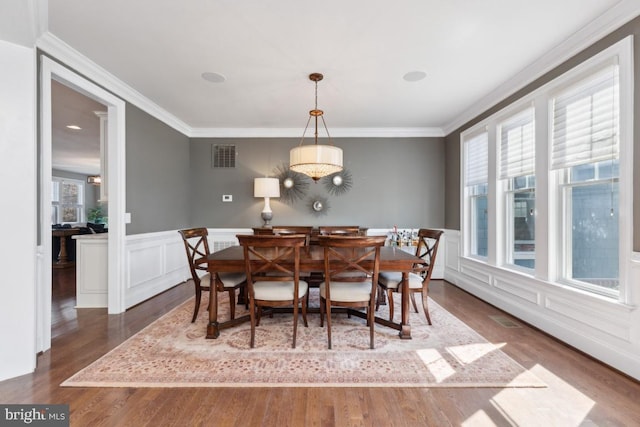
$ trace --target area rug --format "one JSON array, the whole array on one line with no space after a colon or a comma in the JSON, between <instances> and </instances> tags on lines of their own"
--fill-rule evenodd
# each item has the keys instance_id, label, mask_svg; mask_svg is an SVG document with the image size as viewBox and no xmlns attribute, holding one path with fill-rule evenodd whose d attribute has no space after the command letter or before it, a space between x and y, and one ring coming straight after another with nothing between
<instances>
[{"instance_id":1,"label":"area rug","mask_svg":"<svg viewBox=\"0 0 640 427\"><path fill-rule=\"evenodd\" d=\"M110 352L63 382L62 386L85 387L545 387L543 382L500 350L501 344L492 344L432 300L429 307L433 325L427 325L423 312L410 314L412 340L400 340L397 330L375 324L375 349L369 349L369 330L363 319L341 313L332 315L332 350L328 350L326 328L319 327L319 314L308 313L309 327L304 327L300 318L296 349L291 349L292 329L292 314L282 313L263 318L256 330L256 348L249 348L250 327L249 323L222 330L219 339L206 339L207 302L205 297L197 321L192 324L193 299L187 301L157 320ZM228 317L228 301L220 294L221 320ZM387 306L381 306L378 316L388 317ZM316 295L312 293L311 304L318 304ZM243 314L244 306L240 306L238 316ZM401 312L398 305L395 316Z\"/></svg>"}]
</instances>

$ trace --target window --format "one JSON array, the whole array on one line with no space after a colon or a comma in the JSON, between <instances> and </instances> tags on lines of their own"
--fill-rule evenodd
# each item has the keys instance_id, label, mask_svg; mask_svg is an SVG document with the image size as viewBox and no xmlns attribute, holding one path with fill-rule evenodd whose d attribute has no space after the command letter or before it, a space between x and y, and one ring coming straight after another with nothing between
<instances>
[{"instance_id":1,"label":"window","mask_svg":"<svg viewBox=\"0 0 640 427\"><path fill-rule=\"evenodd\" d=\"M53 224L78 223L84 221L84 182L77 180L53 177L52 182L52 216L51 220Z\"/></svg>"},{"instance_id":2,"label":"window","mask_svg":"<svg viewBox=\"0 0 640 427\"><path fill-rule=\"evenodd\" d=\"M535 149L534 126L534 108L528 108L507 118L498 125L499 131L500 159L500 179L504 180L505 216L504 226L505 246L505 263L531 269L535 268Z\"/></svg>"},{"instance_id":3,"label":"window","mask_svg":"<svg viewBox=\"0 0 640 427\"><path fill-rule=\"evenodd\" d=\"M488 133L484 132L470 138L464 142L465 182L467 202L470 210L468 227L469 233L469 254L484 257L488 254Z\"/></svg>"},{"instance_id":4,"label":"window","mask_svg":"<svg viewBox=\"0 0 640 427\"><path fill-rule=\"evenodd\" d=\"M538 278L549 283L626 303L632 302L633 214L633 40L629 37L609 47L494 114L489 115L461 133L461 184L463 263L469 261L477 269L479 260L490 278L492 267L506 271L501 280L512 276L506 270L516 270L518 275L527 274L536 282Z\"/></svg>"},{"instance_id":5,"label":"window","mask_svg":"<svg viewBox=\"0 0 640 427\"><path fill-rule=\"evenodd\" d=\"M609 63L600 69L556 95L552 100L553 109L552 156L552 168L558 171L561 200L558 214L562 217L560 251L562 258L560 278L579 287L605 294L616 294L619 289L619 226L618 222L619 140L619 97L618 64Z\"/></svg>"}]
</instances>

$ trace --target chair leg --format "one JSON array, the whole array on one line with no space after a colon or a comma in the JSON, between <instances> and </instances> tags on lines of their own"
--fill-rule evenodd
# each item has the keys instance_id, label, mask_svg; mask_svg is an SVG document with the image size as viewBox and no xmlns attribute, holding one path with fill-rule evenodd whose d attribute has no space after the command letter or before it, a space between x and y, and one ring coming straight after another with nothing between
<instances>
[{"instance_id":1,"label":"chair leg","mask_svg":"<svg viewBox=\"0 0 640 427\"><path fill-rule=\"evenodd\" d=\"M413 306L416 313L418 313L418 310L417 305L415 299L414 292L410 292L410 298Z\"/></svg>"},{"instance_id":2,"label":"chair leg","mask_svg":"<svg viewBox=\"0 0 640 427\"><path fill-rule=\"evenodd\" d=\"M428 307L428 300L427 302L428 294L428 288L427 288L423 286L422 293L421 291L423 309L428 323L430 325L432 325Z\"/></svg>"},{"instance_id":3,"label":"chair leg","mask_svg":"<svg viewBox=\"0 0 640 427\"><path fill-rule=\"evenodd\" d=\"M304 296L302 300L302 314L305 328L306 327L308 327L307 314L308 298L308 292L307 295Z\"/></svg>"},{"instance_id":4,"label":"chair leg","mask_svg":"<svg viewBox=\"0 0 640 427\"><path fill-rule=\"evenodd\" d=\"M245 285L241 287L238 296L238 303L244 302L245 306L245 309L249 310L249 300L248 291L248 287L245 283Z\"/></svg>"},{"instance_id":5,"label":"chair leg","mask_svg":"<svg viewBox=\"0 0 640 427\"><path fill-rule=\"evenodd\" d=\"M331 332L331 307L330 302L327 298L326 303L326 308L325 313L326 311L328 342L328 349L332 349Z\"/></svg>"},{"instance_id":6,"label":"chair leg","mask_svg":"<svg viewBox=\"0 0 640 427\"><path fill-rule=\"evenodd\" d=\"M258 326L260 325L260 321L262 316L262 306L258 306L257 309L257 315L256 322L256 326Z\"/></svg>"},{"instance_id":7,"label":"chair leg","mask_svg":"<svg viewBox=\"0 0 640 427\"><path fill-rule=\"evenodd\" d=\"M256 323L255 306L253 299L252 298L249 303L250 307L251 334L250 335L250 348L254 348L255 342L255 333Z\"/></svg>"},{"instance_id":8,"label":"chair leg","mask_svg":"<svg viewBox=\"0 0 640 427\"><path fill-rule=\"evenodd\" d=\"M230 289L228 290L230 305L230 318L231 320L235 319L235 306L236 308L235 299L235 289Z\"/></svg>"},{"instance_id":9,"label":"chair leg","mask_svg":"<svg viewBox=\"0 0 640 427\"><path fill-rule=\"evenodd\" d=\"M198 315L201 299L202 290L200 288L196 288L195 297L195 305L194 312L193 314L191 323L194 323Z\"/></svg>"},{"instance_id":10,"label":"chair leg","mask_svg":"<svg viewBox=\"0 0 640 427\"><path fill-rule=\"evenodd\" d=\"M387 290L387 295L389 310L389 321L393 321L394 314L394 310L393 291L390 289Z\"/></svg>"},{"instance_id":11,"label":"chair leg","mask_svg":"<svg viewBox=\"0 0 640 427\"><path fill-rule=\"evenodd\" d=\"M320 327L323 327L324 325L325 306L325 302L324 298L320 297Z\"/></svg>"},{"instance_id":12,"label":"chair leg","mask_svg":"<svg viewBox=\"0 0 640 427\"><path fill-rule=\"evenodd\" d=\"M374 316L374 304L373 300L372 300L367 310L367 315L370 331L370 349L374 349L374 323L375 325Z\"/></svg>"},{"instance_id":13,"label":"chair leg","mask_svg":"<svg viewBox=\"0 0 640 427\"><path fill-rule=\"evenodd\" d=\"M297 332L298 314L299 304L297 300L294 301L293 310L293 333L292 348L294 348L295 350L296 344Z\"/></svg>"},{"instance_id":14,"label":"chair leg","mask_svg":"<svg viewBox=\"0 0 640 427\"><path fill-rule=\"evenodd\" d=\"M384 298L385 292L383 291L387 290L381 285L378 285L379 292L378 293L378 297L376 298L375 311L378 311L380 306L383 301L384 303Z\"/></svg>"}]
</instances>

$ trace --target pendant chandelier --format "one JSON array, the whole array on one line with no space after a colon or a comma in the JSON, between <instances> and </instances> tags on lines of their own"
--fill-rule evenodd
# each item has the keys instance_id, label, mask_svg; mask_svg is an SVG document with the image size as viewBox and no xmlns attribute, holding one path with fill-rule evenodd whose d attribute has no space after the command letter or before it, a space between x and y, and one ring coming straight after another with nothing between
<instances>
[{"instance_id":1,"label":"pendant chandelier","mask_svg":"<svg viewBox=\"0 0 640 427\"><path fill-rule=\"evenodd\" d=\"M319 73L313 73L309 75L309 79L315 83L315 108L309 112L309 118L305 127L299 146L290 150L290 169L294 171L307 175L316 181L325 176L341 171L343 168L343 150L333 145L323 115L323 111L317 108L317 83L323 79L323 75ZM314 145L303 145L305 135L312 117L315 121ZM318 144L318 117L322 120L330 145L326 145Z\"/></svg>"}]
</instances>

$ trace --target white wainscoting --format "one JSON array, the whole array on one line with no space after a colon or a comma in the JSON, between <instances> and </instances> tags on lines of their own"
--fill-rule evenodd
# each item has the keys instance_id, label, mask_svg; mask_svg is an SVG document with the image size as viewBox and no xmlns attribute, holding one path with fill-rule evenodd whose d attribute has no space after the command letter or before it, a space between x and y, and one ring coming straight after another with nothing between
<instances>
[{"instance_id":1,"label":"white wainscoting","mask_svg":"<svg viewBox=\"0 0 640 427\"><path fill-rule=\"evenodd\" d=\"M100 234L89 234L72 236L76 243L76 308L108 308L108 233L102 233Z\"/></svg>"},{"instance_id":2,"label":"white wainscoting","mask_svg":"<svg viewBox=\"0 0 640 427\"><path fill-rule=\"evenodd\" d=\"M444 236L446 243L444 254L444 279L511 314L607 364L635 378L640 380L640 311L637 306L640 290L640 257L636 254L629 256L629 267L632 279L631 294L637 305L627 305L554 283L539 279L514 271L487 265L462 256L462 244L458 230L446 230Z\"/></svg>"},{"instance_id":3,"label":"white wainscoting","mask_svg":"<svg viewBox=\"0 0 640 427\"><path fill-rule=\"evenodd\" d=\"M125 306L129 308L191 278L183 242L177 230L163 232L139 234L126 237L125 248ZM238 244L235 235L243 233L252 233L252 229L209 229L209 241L211 250L216 251L226 247Z\"/></svg>"},{"instance_id":4,"label":"white wainscoting","mask_svg":"<svg viewBox=\"0 0 640 427\"><path fill-rule=\"evenodd\" d=\"M186 255L182 240L177 230L161 232L140 234L127 236L125 244L125 275L126 279L124 284L125 306L129 308L158 294L190 278ZM238 244L236 234L252 234L252 229L208 229L210 248L213 252ZM445 267L446 239L441 239L432 279L444 278ZM386 235L389 229L369 229L368 235ZM405 249L411 251L411 246Z\"/></svg>"}]
</instances>

